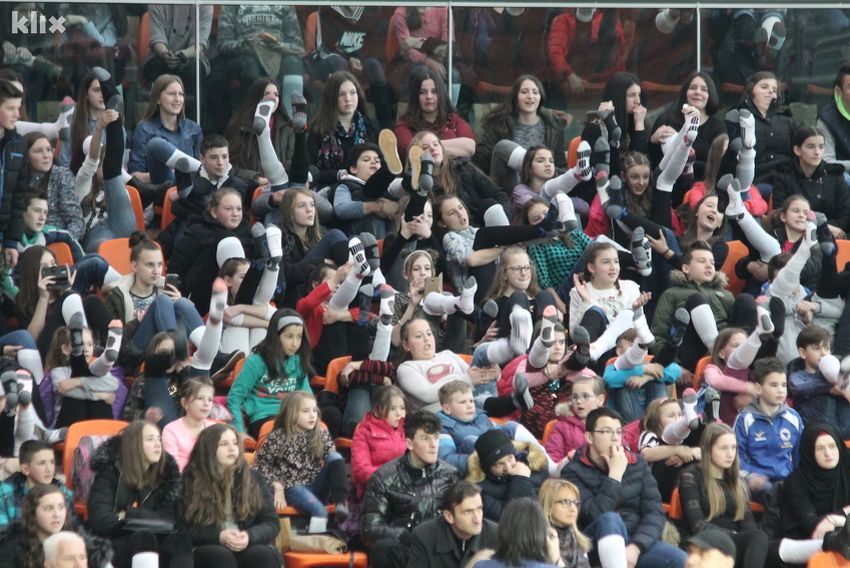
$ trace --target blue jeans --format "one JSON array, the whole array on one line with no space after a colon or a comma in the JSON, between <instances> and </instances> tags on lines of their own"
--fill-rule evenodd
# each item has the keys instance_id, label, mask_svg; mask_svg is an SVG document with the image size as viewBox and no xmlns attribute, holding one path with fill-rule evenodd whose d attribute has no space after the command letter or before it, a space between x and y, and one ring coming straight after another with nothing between
<instances>
[{"instance_id":1,"label":"blue jeans","mask_svg":"<svg viewBox=\"0 0 850 568\"><path fill-rule=\"evenodd\" d=\"M108 262L104 258L97 254L87 254L72 267L76 274L72 289L79 294L83 294L93 286L101 287L109 266Z\"/></svg>"},{"instance_id":2,"label":"blue jeans","mask_svg":"<svg viewBox=\"0 0 850 568\"><path fill-rule=\"evenodd\" d=\"M636 568L684 568L687 556L684 551L657 540L650 548L642 553L637 561ZM598 543L600 539L606 536L617 534L621 535L628 545L629 536L624 523L620 515L613 512L603 514L599 517L585 529L584 533Z\"/></svg>"},{"instance_id":3,"label":"blue jeans","mask_svg":"<svg viewBox=\"0 0 850 568\"><path fill-rule=\"evenodd\" d=\"M492 381L484 384L474 386L473 391L476 407L483 408L484 401L488 398L498 396L497 381ZM489 359L487 353L487 347L490 343L482 343L475 349L470 367L485 367L492 364Z\"/></svg>"},{"instance_id":4,"label":"blue jeans","mask_svg":"<svg viewBox=\"0 0 850 568\"><path fill-rule=\"evenodd\" d=\"M177 149L173 144L162 138L154 137L147 141L147 162L151 181L158 180L175 180L174 170L166 165L166 161L170 158Z\"/></svg>"},{"instance_id":5,"label":"blue jeans","mask_svg":"<svg viewBox=\"0 0 850 568\"><path fill-rule=\"evenodd\" d=\"M26 329L22 329L11 332L0 337L0 347L11 346L20 346L25 349L37 349L36 343L31 334Z\"/></svg>"},{"instance_id":6,"label":"blue jeans","mask_svg":"<svg viewBox=\"0 0 850 568\"><path fill-rule=\"evenodd\" d=\"M136 219L128 193L120 176L104 180L103 185L105 196L105 203L106 217L90 229L83 237L81 243L87 253L95 253L102 242L116 238L128 238L137 228Z\"/></svg>"},{"instance_id":7,"label":"blue jeans","mask_svg":"<svg viewBox=\"0 0 850 568\"><path fill-rule=\"evenodd\" d=\"M356 427L363 419L366 413L371 410L371 399L373 395L382 385L373 384L369 385L357 384L359 385L351 385L348 390L348 395L345 410L342 417L343 423L343 435L347 437L352 437Z\"/></svg>"},{"instance_id":8,"label":"blue jeans","mask_svg":"<svg viewBox=\"0 0 850 568\"><path fill-rule=\"evenodd\" d=\"M285 497L287 504L312 517L320 517L327 518L328 514L323 502L328 496L330 489L329 465L332 461L344 459L339 453L334 452L328 455L322 468L311 486L293 486L285 489Z\"/></svg>"},{"instance_id":9,"label":"blue jeans","mask_svg":"<svg viewBox=\"0 0 850 568\"><path fill-rule=\"evenodd\" d=\"M623 423L630 423L642 419L645 408L653 400L667 397L667 385L657 380L653 380L644 384L643 388L645 392L644 405L640 405L639 394L640 389L635 389L625 386L621 388L609 389L611 406L620 413L623 419Z\"/></svg>"},{"instance_id":10,"label":"blue jeans","mask_svg":"<svg viewBox=\"0 0 850 568\"><path fill-rule=\"evenodd\" d=\"M185 325L187 333L204 325L202 320L194 306L189 300L182 298L172 302L171 298L164 294L159 294L144 315L132 339L133 344L141 350L145 350L156 334L163 331L173 331L177 329L177 318L180 318Z\"/></svg>"}]
</instances>

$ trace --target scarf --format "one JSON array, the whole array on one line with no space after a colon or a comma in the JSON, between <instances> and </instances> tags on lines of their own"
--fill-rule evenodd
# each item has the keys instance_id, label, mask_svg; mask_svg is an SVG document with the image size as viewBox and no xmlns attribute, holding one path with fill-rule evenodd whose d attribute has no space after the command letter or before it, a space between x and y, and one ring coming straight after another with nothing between
<instances>
[{"instance_id":1,"label":"scarf","mask_svg":"<svg viewBox=\"0 0 850 568\"><path fill-rule=\"evenodd\" d=\"M336 170L343 169L345 165L345 154L341 146L340 141L347 138L353 138L353 144L358 144L366 141L366 123L364 118L359 111L355 111L354 119L347 132L339 122L336 129L332 132L324 136L321 140L317 157L317 166L321 169L331 169Z\"/></svg>"},{"instance_id":2,"label":"scarf","mask_svg":"<svg viewBox=\"0 0 850 568\"><path fill-rule=\"evenodd\" d=\"M575 537L575 527L565 527L557 526L553 524L553 526L556 530L559 540L559 548L561 557L564 561L566 566L570 568L578 566L580 549Z\"/></svg>"},{"instance_id":3,"label":"scarf","mask_svg":"<svg viewBox=\"0 0 850 568\"><path fill-rule=\"evenodd\" d=\"M813 422L805 425L800 441L800 462L797 468L788 477L800 477L803 483L809 490L813 504L817 510L823 510L830 509L826 512L839 512L850 500L850 450L845 445L836 428L830 424L823 422ZM815 444L822 431L826 432L835 439L839 452L839 463L834 469L824 469L817 464L814 452Z\"/></svg>"},{"instance_id":4,"label":"scarf","mask_svg":"<svg viewBox=\"0 0 850 568\"><path fill-rule=\"evenodd\" d=\"M839 89L837 87L834 91L834 100L837 108L840 113L845 119L850 120L850 112L847 110L839 93Z\"/></svg>"}]
</instances>

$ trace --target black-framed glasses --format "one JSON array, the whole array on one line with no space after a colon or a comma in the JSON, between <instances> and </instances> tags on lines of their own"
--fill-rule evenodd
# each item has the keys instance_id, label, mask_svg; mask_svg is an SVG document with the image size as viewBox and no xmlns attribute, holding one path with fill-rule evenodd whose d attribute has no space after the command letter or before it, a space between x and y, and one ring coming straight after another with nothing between
<instances>
[{"instance_id":1,"label":"black-framed glasses","mask_svg":"<svg viewBox=\"0 0 850 568\"><path fill-rule=\"evenodd\" d=\"M577 507L575 508L580 508L582 501L578 500L563 499L556 502L565 508L569 508L571 505Z\"/></svg>"}]
</instances>

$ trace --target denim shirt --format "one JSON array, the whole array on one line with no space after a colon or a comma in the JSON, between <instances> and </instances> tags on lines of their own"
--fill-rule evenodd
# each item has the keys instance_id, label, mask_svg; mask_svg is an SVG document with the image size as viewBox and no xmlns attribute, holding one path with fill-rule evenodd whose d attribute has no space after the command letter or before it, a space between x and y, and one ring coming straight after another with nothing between
<instances>
[{"instance_id":1,"label":"denim shirt","mask_svg":"<svg viewBox=\"0 0 850 568\"><path fill-rule=\"evenodd\" d=\"M131 173L150 171L147 162L147 144L150 139L157 137L163 138L178 149L195 158L199 156L203 134L199 125L193 121L186 119L178 119L177 131L171 131L163 126L159 113L148 120L139 123L136 127L132 136L129 160L127 164L127 171Z\"/></svg>"}]
</instances>

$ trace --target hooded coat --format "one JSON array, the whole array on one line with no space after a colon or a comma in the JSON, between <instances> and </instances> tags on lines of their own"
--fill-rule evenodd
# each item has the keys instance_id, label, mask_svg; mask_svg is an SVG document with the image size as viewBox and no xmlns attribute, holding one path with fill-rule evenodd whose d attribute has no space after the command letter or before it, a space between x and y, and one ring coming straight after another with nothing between
<instances>
[{"instance_id":1,"label":"hooded coat","mask_svg":"<svg viewBox=\"0 0 850 568\"><path fill-rule=\"evenodd\" d=\"M22 525L21 521L15 521L4 527L0 532L0 566L19 567L24 566L26 555L26 548L23 542ZM80 526L76 531L85 541L88 559L88 568L110 568L113 551L109 539L99 538L89 534Z\"/></svg>"}]
</instances>

